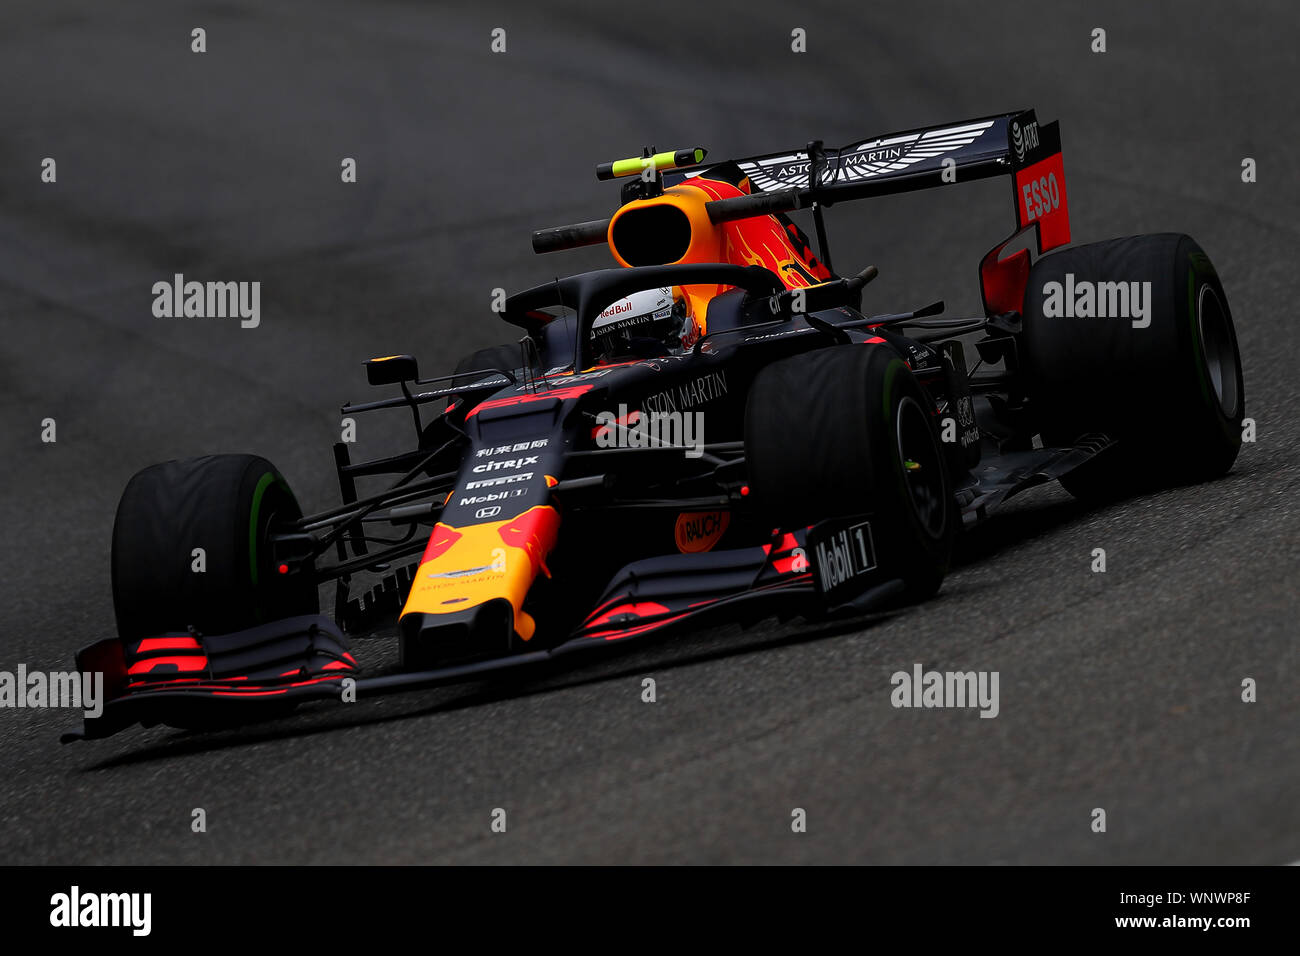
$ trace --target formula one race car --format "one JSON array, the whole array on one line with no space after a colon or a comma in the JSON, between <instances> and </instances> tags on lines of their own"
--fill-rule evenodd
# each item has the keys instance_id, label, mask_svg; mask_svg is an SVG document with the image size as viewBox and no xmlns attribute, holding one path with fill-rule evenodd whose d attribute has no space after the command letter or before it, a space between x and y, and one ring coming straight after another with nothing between
<instances>
[{"instance_id":1,"label":"formula one race car","mask_svg":"<svg viewBox=\"0 0 1300 956\"><path fill-rule=\"evenodd\" d=\"M369 382L401 393L343 409L344 415L403 407L413 416L416 446L392 457L353 462L346 442L333 448L343 505L305 516L284 478L265 458L231 454L153 465L130 479L118 507L111 549L117 636L82 650L79 669L104 672L110 700L101 716L65 739L104 736L135 722L199 728L271 717L307 699L343 699L476 678L712 618L749 622L774 615L826 620L926 598L941 588L956 533L1017 492L1054 478L1083 498L1213 478L1229 470L1240 448L1245 389L1225 291L1204 251L1185 234L1142 235L1071 247L1059 128L1024 111L860 141L706 165L702 148L655 153L598 167L599 179L624 178L622 203L611 218L536 232L536 252L606 242L620 268L577 274L509 296L502 317L521 331L518 341L469 355L449 374L421 379L413 356L387 356L366 362ZM822 211L831 203L1007 175L1018 227L979 262L983 315L942 319L943 303L873 316L859 310L873 267L845 277L833 271ZM344 634L395 636L401 667L363 678ZM786 213L809 210L818 251ZM318 614L320 586L334 581L334 616Z\"/></svg>"}]
</instances>

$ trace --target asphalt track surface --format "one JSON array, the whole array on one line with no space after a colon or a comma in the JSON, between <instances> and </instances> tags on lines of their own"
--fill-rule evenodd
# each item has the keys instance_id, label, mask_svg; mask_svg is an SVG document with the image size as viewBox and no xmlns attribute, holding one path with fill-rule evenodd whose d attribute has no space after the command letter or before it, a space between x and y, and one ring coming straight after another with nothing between
<instances>
[{"instance_id":1,"label":"asphalt track surface","mask_svg":"<svg viewBox=\"0 0 1300 956\"><path fill-rule=\"evenodd\" d=\"M1292 4L749 4L715 12L702 3L634 9L567 2L450 12L415 3L237 2L191 4L5 3L0 18L0 404L4 416L0 668L66 669L75 648L112 632L108 545L116 499L132 472L153 461L219 451L255 451L277 462L310 508L336 502L330 455L341 401L366 398L362 358L411 350L431 373L471 349L507 340L488 308L490 292L608 263L601 250L533 257L529 230L608 214L617 192L593 180L592 165L639 150L705 144L719 157L794 148L1027 107L1061 120L1075 240L1172 230L1194 234L1217 263L1235 315L1257 436L1226 479L1088 511L1055 486L1023 495L971 539L937 600L891 617L834 629L774 624L693 633L522 686L450 689L305 712L260 729L205 735L137 728L105 741L60 747L67 711L0 710L0 857L7 863L495 862L1280 863L1300 859L1300 657L1297 653L1300 429L1295 411L1297 196ZM835 262L842 272L879 265L866 307L887 311L945 298L953 315L978 308L976 261L1012 224L1007 184L998 181L832 209ZM889 675L919 662L929 669L999 671L1001 714L891 708ZM262 323L152 317L152 283L173 275L262 282ZM406 437L402 415L362 424L362 452ZM341 158L358 159L359 183L340 183ZM192 27L207 28L208 53L189 52ZM38 181L44 156L57 158L57 184ZM507 53L490 53L490 30L507 28ZM792 28L807 29L808 54L790 52ZM1258 183L1240 182L1242 157L1258 161ZM1106 28L1108 53L1089 52L1093 27ZM644 676L657 679L658 703L641 703ZM1244 677L1258 681L1258 703L1240 701ZM508 810L506 834L488 829L496 807ZM807 833L791 833L792 809L807 810ZM190 832L195 807L206 809L208 833ZM45 417L57 420L57 443L40 442ZM1107 833L1091 832L1094 807L1107 810ZM1089 570L1096 547L1107 550L1107 573Z\"/></svg>"}]
</instances>

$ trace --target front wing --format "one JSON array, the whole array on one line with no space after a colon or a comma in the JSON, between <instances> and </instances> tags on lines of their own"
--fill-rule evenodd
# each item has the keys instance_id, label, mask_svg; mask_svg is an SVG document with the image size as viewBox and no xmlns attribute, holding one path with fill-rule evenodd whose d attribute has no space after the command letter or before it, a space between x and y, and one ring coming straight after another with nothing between
<instances>
[{"instance_id":1,"label":"front wing","mask_svg":"<svg viewBox=\"0 0 1300 956\"><path fill-rule=\"evenodd\" d=\"M330 619L316 615L286 619L228 635L164 634L131 643L107 638L77 654L78 671L104 673L108 699L100 716L85 719L81 728L62 735L63 742L106 737L136 723L200 729L241 725L282 716L301 702L329 700L347 702L398 692L484 679L500 672L532 668L579 653L615 646L714 617L749 624L772 615L821 619L865 613L899 596L903 584L880 575L873 566L859 568L846 591L840 574L835 589L825 590L815 543L847 523L838 521L775 536L768 544L705 553L650 558L627 565L615 576L594 608L566 640L549 648L417 671L363 677L344 635Z\"/></svg>"}]
</instances>

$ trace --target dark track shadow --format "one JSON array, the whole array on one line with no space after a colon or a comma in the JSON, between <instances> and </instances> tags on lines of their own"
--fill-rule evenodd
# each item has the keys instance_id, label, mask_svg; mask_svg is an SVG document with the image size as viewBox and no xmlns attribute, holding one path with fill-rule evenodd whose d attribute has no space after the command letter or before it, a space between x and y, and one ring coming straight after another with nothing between
<instances>
[{"instance_id":1,"label":"dark track shadow","mask_svg":"<svg viewBox=\"0 0 1300 956\"><path fill-rule=\"evenodd\" d=\"M1072 499L1025 506L998 513L982 524L958 537L954 551L952 565L954 569L985 560L1008 548L1059 530L1098 510L1080 501Z\"/></svg>"},{"instance_id":2,"label":"dark track shadow","mask_svg":"<svg viewBox=\"0 0 1300 956\"><path fill-rule=\"evenodd\" d=\"M1055 532L1083 519L1104 515L1154 496L1196 493L1197 489L1226 489L1236 484L1250 481L1255 468L1238 465L1227 475L1209 482L1167 485L1135 489L1131 494L1091 501L1066 498L1037 503L1030 497L1015 497L987 521L958 537L951 567L957 568L990 558L1006 548ZM1051 483L1037 487L1049 488Z\"/></svg>"}]
</instances>

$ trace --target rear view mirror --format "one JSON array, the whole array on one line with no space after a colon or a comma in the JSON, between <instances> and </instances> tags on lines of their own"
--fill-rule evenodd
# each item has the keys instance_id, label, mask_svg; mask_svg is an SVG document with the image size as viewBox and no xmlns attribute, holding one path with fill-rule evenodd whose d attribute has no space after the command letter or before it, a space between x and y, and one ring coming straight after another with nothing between
<instances>
[{"instance_id":1,"label":"rear view mirror","mask_svg":"<svg viewBox=\"0 0 1300 956\"><path fill-rule=\"evenodd\" d=\"M369 385L393 384L416 380L418 376L417 360L412 355L393 355L368 359L365 364Z\"/></svg>"}]
</instances>

